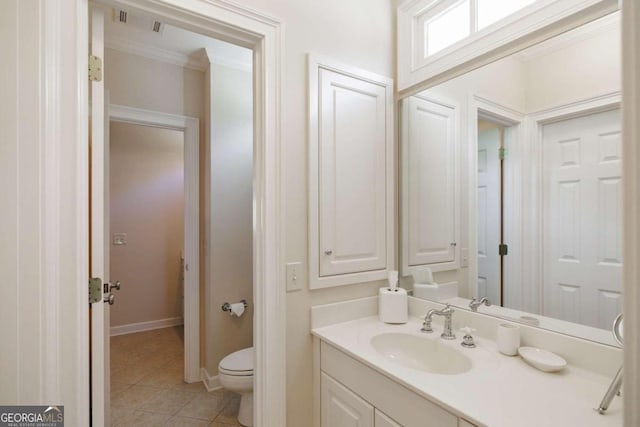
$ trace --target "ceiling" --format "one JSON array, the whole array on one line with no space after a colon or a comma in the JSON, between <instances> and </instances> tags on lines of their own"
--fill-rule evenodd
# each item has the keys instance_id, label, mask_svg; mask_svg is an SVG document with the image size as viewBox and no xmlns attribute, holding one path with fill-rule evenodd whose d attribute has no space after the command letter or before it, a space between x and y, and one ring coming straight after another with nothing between
<instances>
[{"instance_id":1,"label":"ceiling","mask_svg":"<svg viewBox=\"0 0 640 427\"><path fill-rule=\"evenodd\" d=\"M151 17L135 12L120 9L108 8L105 12L105 47L154 59L197 70L204 71L209 62L216 63L248 71L252 70L252 51L248 49L173 26L162 22L158 22Z\"/></svg>"}]
</instances>

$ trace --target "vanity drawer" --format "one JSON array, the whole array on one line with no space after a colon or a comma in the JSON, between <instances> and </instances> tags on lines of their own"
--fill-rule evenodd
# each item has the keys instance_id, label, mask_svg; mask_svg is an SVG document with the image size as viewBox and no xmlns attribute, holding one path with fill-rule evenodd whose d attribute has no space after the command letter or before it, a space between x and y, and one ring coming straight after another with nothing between
<instances>
[{"instance_id":1,"label":"vanity drawer","mask_svg":"<svg viewBox=\"0 0 640 427\"><path fill-rule=\"evenodd\" d=\"M408 427L458 427L458 418L442 408L374 370L357 361L329 344L322 342L321 349L321 370L341 383L403 426Z\"/></svg>"}]
</instances>

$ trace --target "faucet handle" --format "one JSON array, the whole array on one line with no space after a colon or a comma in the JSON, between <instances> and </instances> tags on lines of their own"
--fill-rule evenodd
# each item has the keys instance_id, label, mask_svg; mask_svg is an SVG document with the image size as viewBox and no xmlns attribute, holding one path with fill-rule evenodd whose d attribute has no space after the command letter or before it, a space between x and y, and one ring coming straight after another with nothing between
<instances>
[{"instance_id":1,"label":"faucet handle","mask_svg":"<svg viewBox=\"0 0 640 427\"><path fill-rule=\"evenodd\" d=\"M465 333L461 343L462 346L468 348L472 348L476 347L473 336L472 337L471 333L476 331L476 329L468 326L465 327L461 328L460 327L460 331Z\"/></svg>"},{"instance_id":2,"label":"faucet handle","mask_svg":"<svg viewBox=\"0 0 640 427\"><path fill-rule=\"evenodd\" d=\"M429 319L425 318L421 330L421 332L429 333L431 333L435 330L433 330L432 323L431 319Z\"/></svg>"}]
</instances>

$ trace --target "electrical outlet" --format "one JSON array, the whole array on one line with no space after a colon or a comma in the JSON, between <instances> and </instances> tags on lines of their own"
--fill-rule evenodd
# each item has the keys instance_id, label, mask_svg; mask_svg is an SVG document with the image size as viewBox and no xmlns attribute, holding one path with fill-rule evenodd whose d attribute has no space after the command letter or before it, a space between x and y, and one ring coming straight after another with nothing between
<instances>
[{"instance_id":1,"label":"electrical outlet","mask_svg":"<svg viewBox=\"0 0 640 427\"><path fill-rule=\"evenodd\" d=\"M302 262L294 262L286 264L286 274L287 292L297 291L302 289L303 273L303 267Z\"/></svg>"}]
</instances>

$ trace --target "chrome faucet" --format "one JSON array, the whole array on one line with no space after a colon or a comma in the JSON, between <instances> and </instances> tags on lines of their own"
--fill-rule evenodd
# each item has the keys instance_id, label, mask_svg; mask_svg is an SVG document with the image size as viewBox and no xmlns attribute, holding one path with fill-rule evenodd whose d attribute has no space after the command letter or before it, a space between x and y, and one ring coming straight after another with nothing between
<instances>
[{"instance_id":1,"label":"chrome faucet","mask_svg":"<svg viewBox=\"0 0 640 427\"><path fill-rule=\"evenodd\" d=\"M472 311L477 312L479 306L483 304L488 307L489 306L491 306L491 303L487 297L483 297L478 301L474 298L470 301L469 306Z\"/></svg>"},{"instance_id":2,"label":"chrome faucet","mask_svg":"<svg viewBox=\"0 0 640 427\"><path fill-rule=\"evenodd\" d=\"M434 314L437 315L444 316L444 326L441 338L449 340L455 339L456 337L452 330L452 315L454 311L448 303L442 310L438 310L434 309L429 310L425 316L423 325L421 329L422 332L431 333L433 332L432 323L432 318Z\"/></svg>"}]
</instances>

